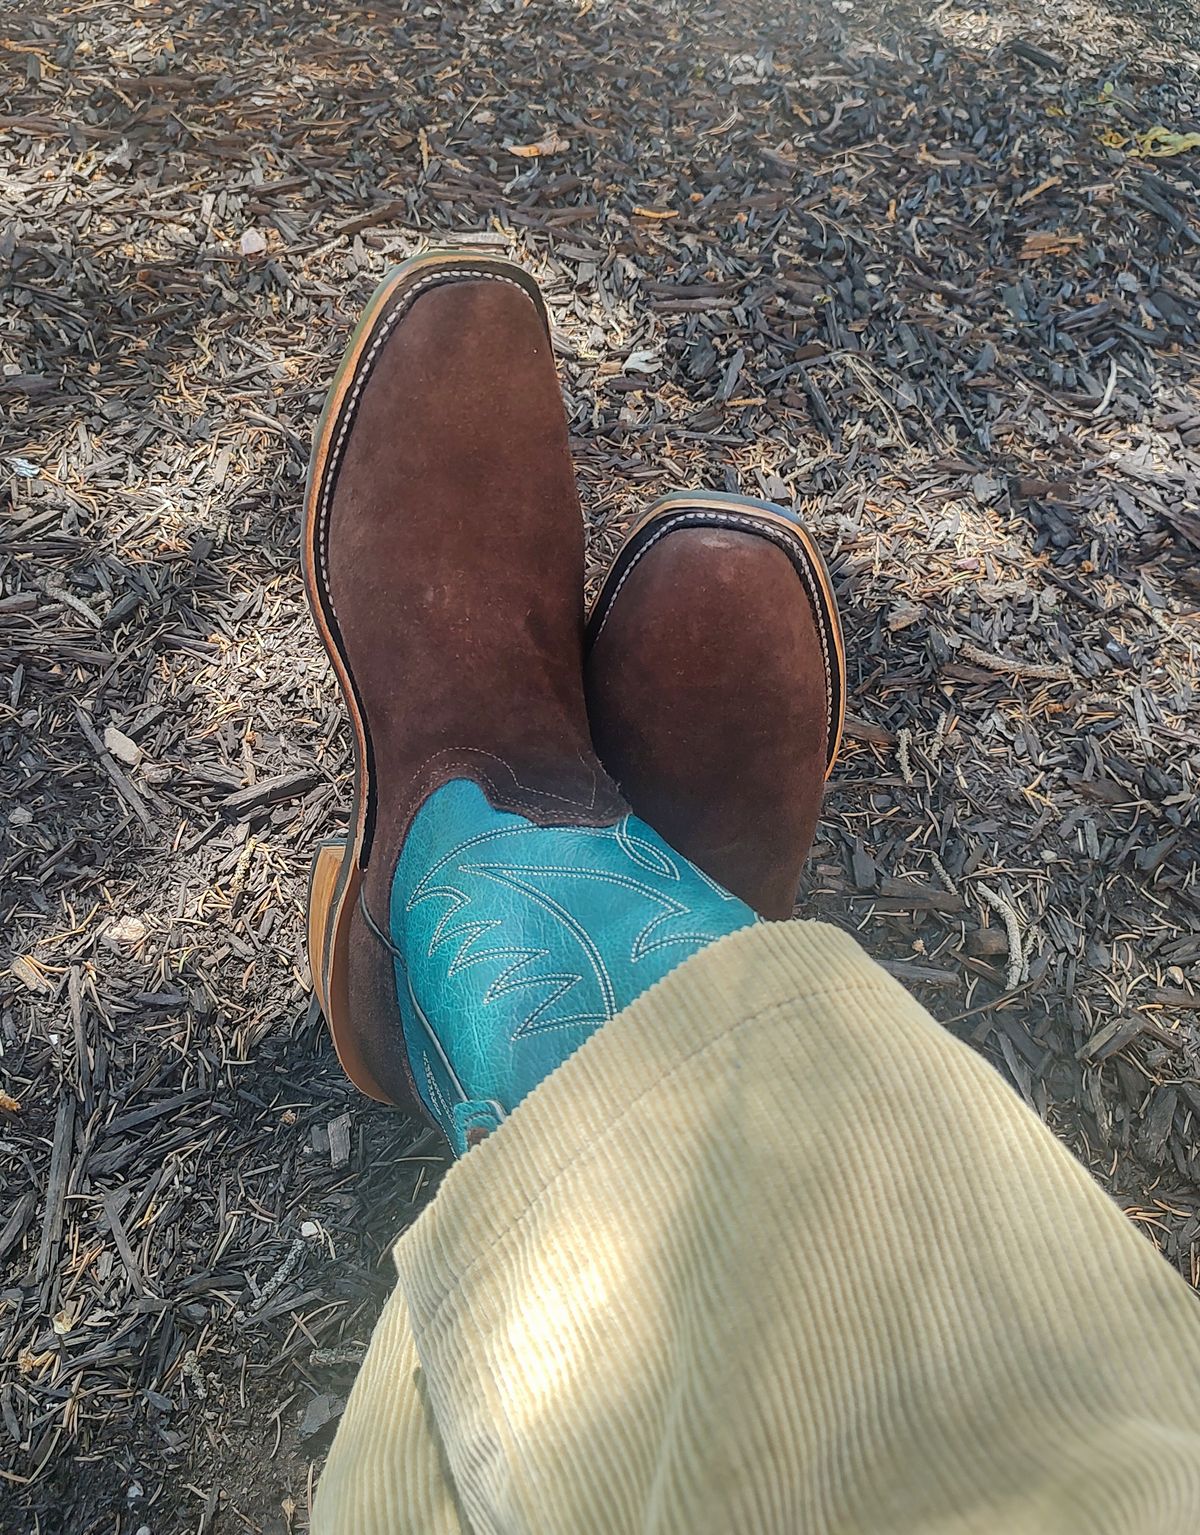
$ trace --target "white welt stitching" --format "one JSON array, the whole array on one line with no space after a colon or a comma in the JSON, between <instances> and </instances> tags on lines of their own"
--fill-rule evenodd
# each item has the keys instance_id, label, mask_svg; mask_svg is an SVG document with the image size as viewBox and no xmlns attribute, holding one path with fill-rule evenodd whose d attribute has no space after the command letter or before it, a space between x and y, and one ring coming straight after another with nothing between
<instances>
[{"instance_id":1,"label":"white welt stitching","mask_svg":"<svg viewBox=\"0 0 1200 1535\"><path fill-rule=\"evenodd\" d=\"M598 643L622 588L640 561L659 540L680 525L695 526L698 519L717 526L740 525L769 540L785 551L796 546L799 541L790 539L759 519L728 512L695 508L667 518L654 534L638 551L622 574L609 600L602 620L592 643L593 647ZM809 563L807 552L800 543L801 552L805 555L805 570L801 577L816 618L825 674L828 705L831 713L833 704L833 678L822 612L823 608L815 581L807 567ZM829 729L834 724L830 718Z\"/></svg>"},{"instance_id":2,"label":"white welt stitching","mask_svg":"<svg viewBox=\"0 0 1200 1535\"><path fill-rule=\"evenodd\" d=\"M537 307L527 289L514 278L474 268L438 268L415 284L387 317L365 355L359 359L351 389L341 407L341 421L337 436L323 470L316 539L318 564L318 576L332 615L337 618L328 571L324 530L330 504L333 483L362 392L376 356L401 318L407 313L416 297L427 288L440 283L467 280L490 280L505 283L515 288Z\"/></svg>"}]
</instances>

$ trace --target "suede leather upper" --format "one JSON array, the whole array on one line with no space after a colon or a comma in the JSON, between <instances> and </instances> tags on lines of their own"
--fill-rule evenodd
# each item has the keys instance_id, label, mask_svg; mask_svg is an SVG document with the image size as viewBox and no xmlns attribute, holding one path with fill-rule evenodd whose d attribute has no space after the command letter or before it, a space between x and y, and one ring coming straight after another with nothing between
<instances>
[{"instance_id":1,"label":"suede leather upper","mask_svg":"<svg viewBox=\"0 0 1200 1535\"><path fill-rule=\"evenodd\" d=\"M610 603L596 615L586 674L589 717L598 752L635 812L714 879L767 918L790 917L822 801L828 730L827 664L808 594L791 559L777 543L742 528L681 527L650 543L624 578Z\"/></svg>"}]
</instances>

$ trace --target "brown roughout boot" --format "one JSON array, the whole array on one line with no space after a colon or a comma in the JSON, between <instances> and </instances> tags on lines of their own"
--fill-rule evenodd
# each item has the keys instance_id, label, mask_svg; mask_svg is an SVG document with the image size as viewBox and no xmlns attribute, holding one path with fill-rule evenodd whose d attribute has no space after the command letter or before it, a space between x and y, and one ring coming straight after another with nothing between
<instances>
[{"instance_id":1,"label":"brown roughout boot","mask_svg":"<svg viewBox=\"0 0 1200 1535\"><path fill-rule=\"evenodd\" d=\"M678 492L657 503L624 540L590 611L585 683L592 736L601 759L638 816L712 878L767 918L789 918L820 809L824 782L836 759L844 720L845 658L836 605L827 570L807 530L793 514L768 503L711 492Z\"/></svg>"},{"instance_id":2,"label":"brown roughout boot","mask_svg":"<svg viewBox=\"0 0 1200 1535\"><path fill-rule=\"evenodd\" d=\"M399 850L414 814L435 789L455 778L477 782L493 806L544 825L611 825L628 811L591 747L583 690L583 532L546 312L533 279L507 261L444 251L417 257L390 274L372 298L342 361L317 432L306 498L303 549L308 599L351 715L357 775L349 834L319 849L310 886L309 956L317 994L349 1078L369 1096L396 1104L416 1101L397 1011L392 955L386 947L390 886Z\"/></svg>"}]
</instances>

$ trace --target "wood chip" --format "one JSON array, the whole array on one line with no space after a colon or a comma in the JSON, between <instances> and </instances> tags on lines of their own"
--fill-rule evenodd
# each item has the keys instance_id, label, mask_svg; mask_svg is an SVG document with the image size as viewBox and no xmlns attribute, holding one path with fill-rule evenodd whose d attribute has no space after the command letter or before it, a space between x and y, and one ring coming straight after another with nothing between
<instances>
[{"instance_id":1,"label":"wood chip","mask_svg":"<svg viewBox=\"0 0 1200 1535\"><path fill-rule=\"evenodd\" d=\"M280 774L264 780L229 795L221 801L221 808L228 816L244 816L250 812L296 799L311 790L320 780L319 774L310 770L302 770Z\"/></svg>"},{"instance_id":2,"label":"wood chip","mask_svg":"<svg viewBox=\"0 0 1200 1535\"><path fill-rule=\"evenodd\" d=\"M350 1158L351 1119L348 1113L339 1116L330 1122L327 1128L329 1140L331 1165L337 1170L348 1165Z\"/></svg>"}]
</instances>

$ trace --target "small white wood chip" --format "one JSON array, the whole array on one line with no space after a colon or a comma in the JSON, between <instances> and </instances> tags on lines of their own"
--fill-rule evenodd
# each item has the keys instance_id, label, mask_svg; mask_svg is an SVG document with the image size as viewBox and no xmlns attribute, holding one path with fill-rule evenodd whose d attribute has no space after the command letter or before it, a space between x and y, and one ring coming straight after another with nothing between
<instances>
[{"instance_id":1,"label":"small white wood chip","mask_svg":"<svg viewBox=\"0 0 1200 1535\"><path fill-rule=\"evenodd\" d=\"M141 761L143 754L141 747L111 723L105 729L103 739L105 749L120 762L130 767L137 767Z\"/></svg>"},{"instance_id":2,"label":"small white wood chip","mask_svg":"<svg viewBox=\"0 0 1200 1535\"><path fill-rule=\"evenodd\" d=\"M147 926L141 918L131 915L117 918L109 925L104 934L104 940L112 947L124 949L136 949L144 940L147 934Z\"/></svg>"}]
</instances>

